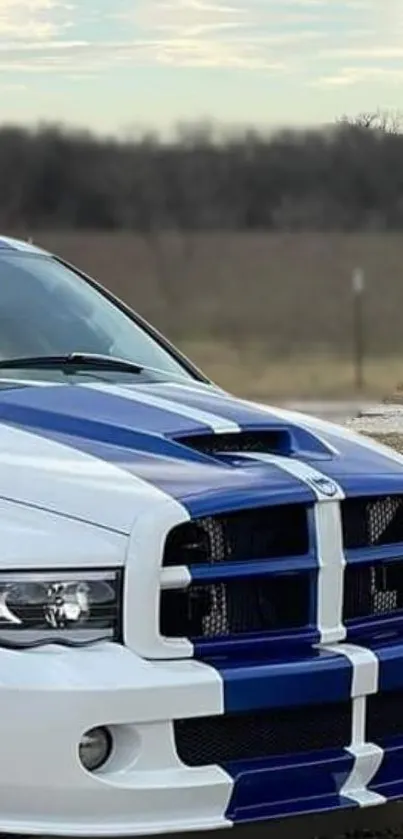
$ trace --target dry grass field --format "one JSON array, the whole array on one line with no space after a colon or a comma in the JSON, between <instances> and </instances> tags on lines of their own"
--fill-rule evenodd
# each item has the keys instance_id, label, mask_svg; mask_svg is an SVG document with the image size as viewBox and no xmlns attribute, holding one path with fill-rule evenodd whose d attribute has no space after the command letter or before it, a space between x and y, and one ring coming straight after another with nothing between
<instances>
[{"instance_id":1,"label":"dry grass field","mask_svg":"<svg viewBox=\"0 0 403 839\"><path fill-rule=\"evenodd\" d=\"M364 270L366 278L365 311L365 393L376 398L389 394L403 377L403 237L398 234L253 234L241 233L165 235L148 239L129 233L80 233L37 231L33 233L34 241L58 253L96 277L166 333L217 382L238 392L257 397L320 396L325 398L347 396L354 391L353 344L353 324L351 278L353 269L358 266ZM9 231L14 235L21 235L21 231Z\"/></svg>"}]
</instances>

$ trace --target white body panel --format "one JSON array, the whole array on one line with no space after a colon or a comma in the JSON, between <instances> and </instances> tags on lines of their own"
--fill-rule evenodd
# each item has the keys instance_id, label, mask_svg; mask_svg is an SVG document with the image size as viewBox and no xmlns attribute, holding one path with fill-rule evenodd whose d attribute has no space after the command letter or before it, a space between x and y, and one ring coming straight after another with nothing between
<instances>
[{"instance_id":1,"label":"white body panel","mask_svg":"<svg viewBox=\"0 0 403 839\"><path fill-rule=\"evenodd\" d=\"M72 568L87 568L120 567L125 563L128 541L126 536L73 519L68 519L62 516L9 501L0 498L1 544L1 570L9 570L30 571L39 569Z\"/></svg>"},{"instance_id":2,"label":"white body panel","mask_svg":"<svg viewBox=\"0 0 403 839\"><path fill-rule=\"evenodd\" d=\"M0 425L0 497L104 527L122 533L129 534L135 521L152 506L167 500L167 496L149 483L136 478L106 461L98 459L73 448L31 433L4 425Z\"/></svg>"},{"instance_id":3,"label":"white body panel","mask_svg":"<svg viewBox=\"0 0 403 839\"><path fill-rule=\"evenodd\" d=\"M128 649L107 644L79 651L50 648L27 652L0 651L0 831L35 834L108 836L113 835L133 835L226 826L224 815L233 783L220 768L190 769L183 766L175 753L171 719L197 713L221 713L221 690L217 675L212 669L194 662L155 664L145 662ZM110 762L96 775L88 774L78 760L78 742L87 728L108 723L113 729L116 747Z\"/></svg>"}]
</instances>

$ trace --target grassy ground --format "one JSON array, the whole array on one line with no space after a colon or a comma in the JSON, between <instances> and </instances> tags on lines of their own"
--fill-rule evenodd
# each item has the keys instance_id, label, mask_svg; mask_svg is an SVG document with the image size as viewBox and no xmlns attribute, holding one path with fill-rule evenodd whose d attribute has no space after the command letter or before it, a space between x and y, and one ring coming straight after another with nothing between
<instances>
[{"instance_id":1,"label":"grassy ground","mask_svg":"<svg viewBox=\"0 0 403 839\"><path fill-rule=\"evenodd\" d=\"M313 347L350 354L353 330L351 279L353 270L358 266L364 270L366 278L366 301L365 305L366 347L369 356L403 350L401 315L403 308L403 242L401 234L252 234L237 232L180 236L168 235L146 239L129 233L80 233L36 231L34 241L59 253L97 276L104 283L164 329L175 334L208 335L238 343L255 336L264 341L269 352L306 354Z\"/></svg>"},{"instance_id":2,"label":"grassy ground","mask_svg":"<svg viewBox=\"0 0 403 839\"><path fill-rule=\"evenodd\" d=\"M291 357L268 359L264 349L253 343L238 350L222 343L211 341L183 341L178 342L181 349L219 385L237 394L253 398L272 399L302 398L325 399L341 399L356 396L354 367L350 360L318 354L298 355ZM403 378L403 361L398 356L382 359L369 359L364 366L365 386L361 395L375 400L382 399L393 393L397 385Z\"/></svg>"}]
</instances>

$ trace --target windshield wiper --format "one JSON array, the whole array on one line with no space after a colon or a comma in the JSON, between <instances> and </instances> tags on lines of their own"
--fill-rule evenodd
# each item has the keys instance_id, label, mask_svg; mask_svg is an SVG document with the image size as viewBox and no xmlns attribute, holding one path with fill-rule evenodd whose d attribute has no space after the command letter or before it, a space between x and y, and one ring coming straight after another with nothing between
<instances>
[{"instance_id":1,"label":"windshield wiper","mask_svg":"<svg viewBox=\"0 0 403 839\"><path fill-rule=\"evenodd\" d=\"M112 370L136 374L140 374L144 368L140 365L127 360L107 355L75 352L63 355L54 355L18 357L14 358L0 360L0 370L17 369L40 369L44 370L59 369L66 373L73 373L80 369L101 370Z\"/></svg>"}]
</instances>

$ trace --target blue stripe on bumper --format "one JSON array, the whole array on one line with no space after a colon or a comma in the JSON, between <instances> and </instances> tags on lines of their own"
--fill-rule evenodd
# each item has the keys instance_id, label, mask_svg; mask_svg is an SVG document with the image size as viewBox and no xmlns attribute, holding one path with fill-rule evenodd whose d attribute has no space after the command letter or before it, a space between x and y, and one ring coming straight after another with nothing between
<instances>
[{"instance_id":1,"label":"blue stripe on bumper","mask_svg":"<svg viewBox=\"0 0 403 839\"><path fill-rule=\"evenodd\" d=\"M377 647L373 648L379 662L379 691L389 691L403 687L403 643L390 644L384 647Z\"/></svg>"},{"instance_id":2,"label":"blue stripe on bumper","mask_svg":"<svg viewBox=\"0 0 403 839\"><path fill-rule=\"evenodd\" d=\"M225 712L229 713L267 708L284 707L342 701L351 698L353 670L353 666L348 658L330 650L313 649L297 657L263 663L259 660L248 662L243 659L225 664L210 659L208 663L218 671L223 681ZM403 641L383 646L373 645L367 647L377 656L379 664L379 681L378 688L380 692L403 688Z\"/></svg>"},{"instance_id":3,"label":"blue stripe on bumper","mask_svg":"<svg viewBox=\"0 0 403 839\"><path fill-rule=\"evenodd\" d=\"M391 738L379 743L384 750L382 763L374 779L368 788L372 791L383 796L388 800L392 800L403 799L403 734L401 737Z\"/></svg>"},{"instance_id":4,"label":"blue stripe on bumper","mask_svg":"<svg viewBox=\"0 0 403 839\"><path fill-rule=\"evenodd\" d=\"M234 779L234 788L225 817L236 823L290 816L318 813L356 806L353 802L340 796L340 792L353 768L354 759L349 753L340 751L322 751L295 757L290 756L252 763L238 764L227 764L224 768Z\"/></svg>"},{"instance_id":5,"label":"blue stripe on bumper","mask_svg":"<svg viewBox=\"0 0 403 839\"><path fill-rule=\"evenodd\" d=\"M246 663L241 661L225 666L210 662L219 673L223 681L224 697L224 706L227 713L268 708L297 706L347 700L351 695L353 669L351 663L346 657L325 650L311 650L305 656L268 663Z\"/></svg>"}]
</instances>

